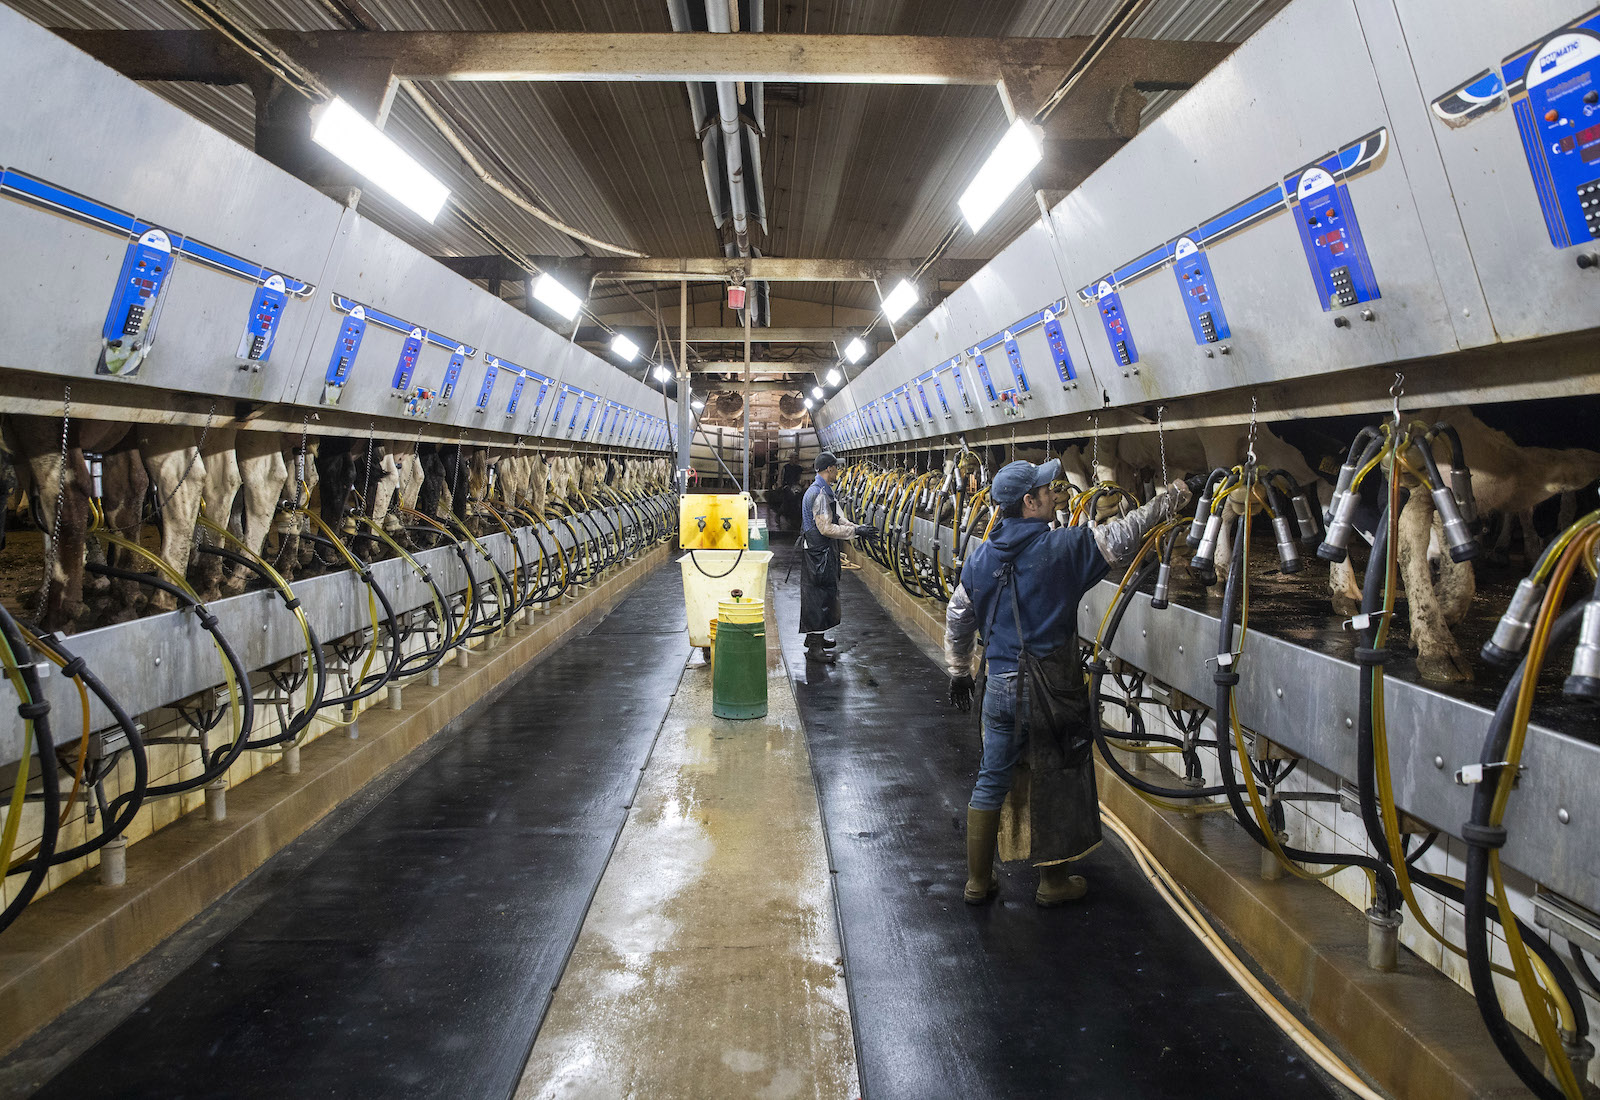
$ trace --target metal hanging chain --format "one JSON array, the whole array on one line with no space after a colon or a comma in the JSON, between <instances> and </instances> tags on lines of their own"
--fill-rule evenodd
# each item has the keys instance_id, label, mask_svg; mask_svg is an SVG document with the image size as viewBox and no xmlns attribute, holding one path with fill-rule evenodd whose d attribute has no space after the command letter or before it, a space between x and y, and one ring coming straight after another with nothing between
<instances>
[{"instance_id":1,"label":"metal hanging chain","mask_svg":"<svg viewBox=\"0 0 1600 1100\"><path fill-rule=\"evenodd\" d=\"M43 623L47 609L50 587L58 552L65 488L70 416L70 383L64 387L63 409L58 477L58 490L52 526L52 534L46 556L43 582L39 590L35 618Z\"/></svg>"},{"instance_id":2,"label":"metal hanging chain","mask_svg":"<svg viewBox=\"0 0 1600 1100\"><path fill-rule=\"evenodd\" d=\"M1257 433L1257 397L1252 394L1251 403L1251 411L1248 431L1247 446L1247 460L1251 467L1255 466L1257 459L1255 448Z\"/></svg>"},{"instance_id":3,"label":"metal hanging chain","mask_svg":"<svg viewBox=\"0 0 1600 1100\"><path fill-rule=\"evenodd\" d=\"M1394 382L1388 390L1392 400L1393 415L1395 431L1398 436L1401 423L1400 398L1404 395L1404 381L1405 377L1403 373L1397 371Z\"/></svg>"},{"instance_id":4,"label":"metal hanging chain","mask_svg":"<svg viewBox=\"0 0 1600 1100\"><path fill-rule=\"evenodd\" d=\"M1160 486L1163 490L1169 484L1168 475L1167 458L1165 449L1164 426L1163 422L1164 406L1158 406L1157 413L1157 420L1158 442L1160 461Z\"/></svg>"},{"instance_id":5,"label":"metal hanging chain","mask_svg":"<svg viewBox=\"0 0 1600 1100\"><path fill-rule=\"evenodd\" d=\"M203 449L214 421L216 403L214 399L210 405L205 423L191 458L183 474L165 499L161 499L158 492L155 512L159 515L173 498L181 487L185 484L197 465L201 462Z\"/></svg>"},{"instance_id":6,"label":"metal hanging chain","mask_svg":"<svg viewBox=\"0 0 1600 1100\"><path fill-rule=\"evenodd\" d=\"M1093 427L1091 461L1091 472L1098 481L1099 463L1098 459L1099 447L1099 415L1094 413L1091 417Z\"/></svg>"},{"instance_id":7,"label":"metal hanging chain","mask_svg":"<svg viewBox=\"0 0 1600 1100\"><path fill-rule=\"evenodd\" d=\"M371 501L373 458L373 454L375 439L375 422L369 421L369 435L367 449L363 491L360 495L361 507L365 508L369 514L375 510L375 504Z\"/></svg>"}]
</instances>

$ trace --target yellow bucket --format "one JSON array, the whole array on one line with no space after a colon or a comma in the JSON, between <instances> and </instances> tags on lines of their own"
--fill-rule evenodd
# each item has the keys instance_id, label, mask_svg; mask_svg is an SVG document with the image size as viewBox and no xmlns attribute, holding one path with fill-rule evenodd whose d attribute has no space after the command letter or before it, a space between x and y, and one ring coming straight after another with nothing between
<instances>
[{"instance_id":1,"label":"yellow bucket","mask_svg":"<svg viewBox=\"0 0 1600 1100\"><path fill-rule=\"evenodd\" d=\"M756 600L746 601L718 601L718 621L728 623L740 623L749 624L762 623L764 619L764 601Z\"/></svg>"}]
</instances>

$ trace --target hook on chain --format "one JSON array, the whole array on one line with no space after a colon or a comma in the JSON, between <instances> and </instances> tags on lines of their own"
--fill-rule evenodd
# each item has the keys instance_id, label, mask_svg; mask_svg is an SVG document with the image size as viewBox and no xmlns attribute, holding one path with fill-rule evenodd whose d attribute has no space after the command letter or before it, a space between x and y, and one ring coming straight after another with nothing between
<instances>
[{"instance_id":1,"label":"hook on chain","mask_svg":"<svg viewBox=\"0 0 1600 1100\"><path fill-rule=\"evenodd\" d=\"M1404 394L1404 373L1396 372L1394 381L1389 390L1392 401L1392 412L1396 431L1398 432L1401 422L1400 399Z\"/></svg>"},{"instance_id":2,"label":"hook on chain","mask_svg":"<svg viewBox=\"0 0 1600 1100\"><path fill-rule=\"evenodd\" d=\"M1251 401L1251 412L1248 432L1247 449L1247 459L1250 466L1254 467L1257 460L1255 446L1257 435L1257 416L1258 400L1256 396L1252 394Z\"/></svg>"}]
</instances>

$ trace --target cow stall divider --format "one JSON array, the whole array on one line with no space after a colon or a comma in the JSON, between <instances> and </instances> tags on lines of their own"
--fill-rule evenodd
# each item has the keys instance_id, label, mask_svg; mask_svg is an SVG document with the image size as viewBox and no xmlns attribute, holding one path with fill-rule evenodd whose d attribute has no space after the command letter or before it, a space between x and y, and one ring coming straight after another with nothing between
<instances>
[{"instance_id":1,"label":"cow stall divider","mask_svg":"<svg viewBox=\"0 0 1600 1100\"><path fill-rule=\"evenodd\" d=\"M102 881L116 883L124 835L143 807L206 787L208 813L225 816L225 777L246 751L276 754L293 775L300 746L323 730L344 727L356 737L359 708L387 686L397 709L400 684L422 675L433 677L445 656L514 631L517 618L552 604L671 536L677 511L653 484L629 493L607 486L574 506L551 500L542 515L506 500L472 500L442 521L412 509L399 509L387 530L358 497L336 527L304 505L303 481L293 501L279 507L324 564L324 572L291 581L212 516L199 515L195 554L218 558L260 586L208 603L161 556L107 528L98 500L92 500L92 535L149 570L89 562L89 571L157 591L177 604L178 610L109 625L67 638L35 630L0 608L0 660L19 701L15 719L0 715L0 747L14 734L14 778L0 829L0 867L20 878L0 915L2 932L40 891L50 870L103 850L117 852L117 871L102 867ZM150 753L156 747L199 752L199 760L170 776L153 777ZM70 742L61 736L68 690L76 694L82 734ZM84 837L67 845L63 823L80 802L84 808ZM277 719L265 730L256 721L264 707ZM196 646L208 644L218 659L208 666ZM107 793L107 781L125 774L121 788ZM177 715L154 730L150 724L164 713Z\"/></svg>"},{"instance_id":2,"label":"cow stall divider","mask_svg":"<svg viewBox=\"0 0 1600 1100\"><path fill-rule=\"evenodd\" d=\"M1394 742L1383 672L1398 590L1399 513L1410 492L1426 493L1439 517L1442 546L1454 562L1471 561L1480 551L1471 475L1458 435L1448 423L1406 422L1396 402L1394 418L1361 431L1352 443L1327 510L1285 470L1257 468L1252 452L1241 464L1190 480L1198 498L1192 515L1172 518L1149 532L1098 615L1099 630L1083 627L1093 740L1106 766L1146 802L1184 816L1228 814L1263 851L1263 875L1324 879L1351 867L1369 877L1368 966L1394 969L1402 915L1468 962L1473 995L1496 1046L1523 1082L1542 1098L1577 1100L1593 1051L1579 976L1598 994L1582 946L1569 941L1570 964L1513 909L1499 859L1508 834L1503 822L1521 767L1540 666L1550 651L1581 633L1564 691L1577 699L1600 696L1600 587L1583 604L1564 609L1564 591L1579 572L1600 577L1600 511L1581 517L1554 541L1519 587L1483 657L1516 670L1490 720L1478 762L1455 777L1472 787L1472 818L1451 829L1469 845L1464 879L1431 872L1418 862L1445 832L1406 811L1398 791L1401 745ZM1380 475L1387 489L1366 569L1359 614L1344 625L1357 636L1352 670L1359 685L1354 769L1335 773L1352 775L1368 851L1324 851L1290 845L1283 808L1296 801L1342 801L1341 792L1280 789L1303 758L1243 725L1238 692L1249 683L1245 658L1250 631L1251 535L1255 516L1268 519L1278 548L1277 574L1301 572L1303 546L1325 560L1342 561L1357 526L1357 500L1365 479ZM881 528L881 547L863 539L857 545L914 598L943 601L968 550L993 530L994 505L961 469L964 445L943 471L909 469L888 456L861 457L847 466L839 487L854 520ZM1137 596L1147 594L1153 612L1171 605L1173 558L1180 539L1188 545L1191 574L1205 587L1223 583L1220 615L1195 615L1201 634L1185 628L1191 661L1203 661L1178 691L1112 651ZM1091 525L1139 503L1135 494L1120 486L1102 483L1067 493L1060 520ZM1534 1064L1506 1017L1495 977L1514 982L1529 1013L1545 1065ZM1428 917L1418 887L1465 907L1464 943L1451 942ZM1158 754L1182 760L1176 783L1155 781L1142 762ZM1177 735L1154 732L1145 727L1144 706L1164 706ZM1405 719L1442 716L1437 704L1411 705L1416 689L1406 683ZM1207 785L1200 750L1215 752L1218 780ZM1282 676L1281 645L1256 646ZM1125 733L1106 727L1107 708L1126 714ZM1506 957L1491 955L1491 924L1499 927ZM1465 708L1449 717L1465 724L1482 711ZM1197 642L1209 621L1212 640ZM1152 633L1144 613L1138 634Z\"/></svg>"}]
</instances>

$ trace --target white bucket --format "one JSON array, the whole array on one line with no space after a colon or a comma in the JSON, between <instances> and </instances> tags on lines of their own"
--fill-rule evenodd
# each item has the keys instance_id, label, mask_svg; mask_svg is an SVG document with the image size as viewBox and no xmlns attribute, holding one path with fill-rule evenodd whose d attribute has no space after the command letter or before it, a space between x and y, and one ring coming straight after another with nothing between
<instances>
[{"instance_id":1,"label":"white bucket","mask_svg":"<svg viewBox=\"0 0 1600 1100\"><path fill-rule=\"evenodd\" d=\"M732 593L738 589L746 599L765 600L768 567L773 555L772 551L698 550L684 555L679 561L682 570L690 641L693 646L710 646L710 622L717 617L719 602L732 599Z\"/></svg>"}]
</instances>

